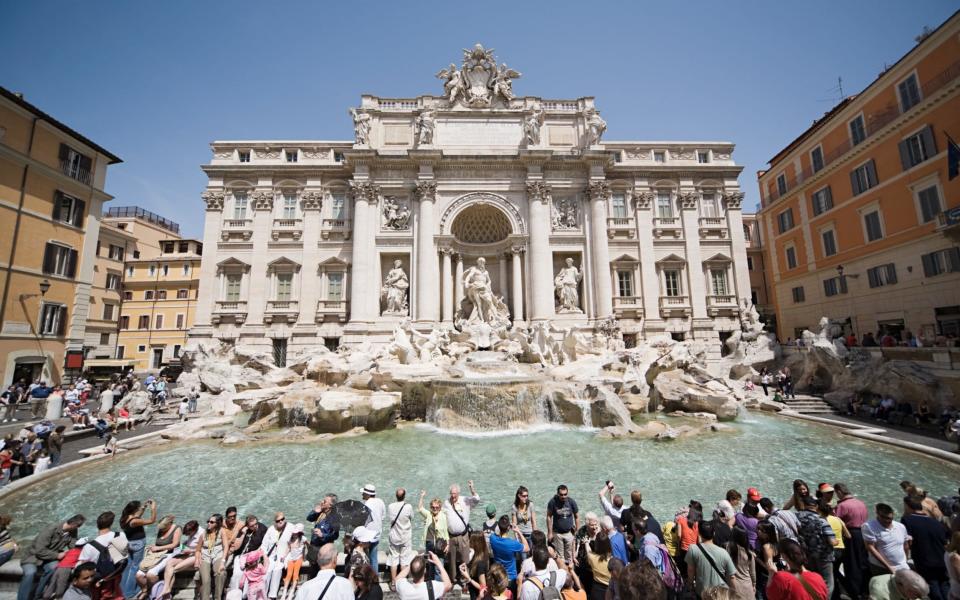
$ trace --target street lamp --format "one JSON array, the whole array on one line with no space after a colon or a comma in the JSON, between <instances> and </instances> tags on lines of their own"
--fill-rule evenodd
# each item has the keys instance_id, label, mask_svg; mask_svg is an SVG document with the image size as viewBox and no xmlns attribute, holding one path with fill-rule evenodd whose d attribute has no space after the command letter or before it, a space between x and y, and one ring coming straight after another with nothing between
<instances>
[{"instance_id":1,"label":"street lamp","mask_svg":"<svg viewBox=\"0 0 960 600\"><path fill-rule=\"evenodd\" d=\"M39 283L40 293L41 291L41 296L45 296L45 295L50 288L52 284L46 278Z\"/></svg>"}]
</instances>

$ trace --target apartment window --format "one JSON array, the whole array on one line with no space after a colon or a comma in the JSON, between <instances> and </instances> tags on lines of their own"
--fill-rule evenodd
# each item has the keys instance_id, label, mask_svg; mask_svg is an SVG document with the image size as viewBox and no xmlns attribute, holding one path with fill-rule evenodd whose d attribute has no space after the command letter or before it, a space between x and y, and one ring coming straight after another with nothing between
<instances>
[{"instance_id":1,"label":"apartment window","mask_svg":"<svg viewBox=\"0 0 960 600\"><path fill-rule=\"evenodd\" d=\"M108 273L106 277L106 288L112 290L119 290L121 285L121 276L118 274Z\"/></svg>"},{"instance_id":2,"label":"apartment window","mask_svg":"<svg viewBox=\"0 0 960 600\"><path fill-rule=\"evenodd\" d=\"M53 207L53 220L58 222L65 223L78 227L83 227L84 222L85 202L73 197L58 191L55 193Z\"/></svg>"},{"instance_id":3,"label":"apartment window","mask_svg":"<svg viewBox=\"0 0 960 600\"><path fill-rule=\"evenodd\" d=\"M41 304L41 310L39 324L39 333L42 335L64 335L65 331L67 316L67 309L65 305L45 302Z\"/></svg>"},{"instance_id":4,"label":"apartment window","mask_svg":"<svg viewBox=\"0 0 960 600\"><path fill-rule=\"evenodd\" d=\"M616 274L617 276L617 289L619 297L634 297L633 284L633 279L632 272L628 270L617 270Z\"/></svg>"},{"instance_id":5,"label":"apartment window","mask_svg":"<svg viewBox=\"0 0 960 600\"><path fill-rule=\"evenodd\" d=\"M126 300L133 300L133 295L132 291L124 291L123 294L123 299Z\"/></svg>"},{"instance_id":6,"label":"apartment window","mask_svg":"<svg viewBox=\"0 0 960 600\"><path fill-rule=\"evenodd\" d=\"M180 358L181 346L182 345L176 344L173 348L173 358L177 358L176 359Z\"/></svg>"},{"instance_id":7,"label":"apartment window","mask_svg":"<svg viewBox=\"0 0 960 600\"><path fill-rule=\"evenodd\" d=\"M666 163L666 151L654 151L653 156L654 154L654 161L657 163Z\"/></svg>"},{"instance_id":8,"label":"apartment window","mask_svg":"<svg viewBox=\"0 0 960 600\"><path fill-rule=\"evenodd\" d=\"M64 144L60 144L59 155L61 171L70 177L87 184L91 183L91 179L92 159L80 153Z\"/></svg>"},{"instance_id":9,"label":"apartment window","mask_svg":"<svg viewBox=\"0 0 960 600\"><path fill-rule=\"evenodd\" d=\"M225 300L229 302L235 302L240 300L240 295L242 279L242 274L238 273L227 273L225 280Z\"/></svg>"},{"instance_id":10,"label":"apartment window","mask_svg":"<svg viewBox=\"0 0 960 600\"><path fill-rule=\"evenodd\" d=\"M779 195L782 196L787 193L787 183L786 179L785 174L781 174L776 177L776 182Z\"/></svg>"},{"instance_id":11,"label":"apartment window","mask_svg":"<svg viewBox=\"0 0 960 600\"><path fill-rule=\"evenodd\" d=\"M332 272L328 274L328 288L327 299L333 301L338 301L342 300L343 294L343 282L344 274L341 272Z\"/></svg>"},{"instance_id":12,"label":"apartment window","mask_svg":"<svg viewBox=\"0 0 960 600\"><path fill-rule=\"evenodd\" d=\"M698 164L707 164L710 162L710 158L709 151L698 151L697 154Z\"/></svg>"},{"instance_id":13,"label":"apartment window","mask_svg":"<svg viewBox=\"0 0 960 600\"><path fill-rule=\"evenodd\" d=\"M748 271L753 271L754 269L754 264L753 257L748 255L747 259Z\"/></svg>"},{"instance_id":14,"label":"apartment window","mask_svg":"<svg viewBox=\"0 0 960 600\"><path fill-rule=\"evenodd\" d=\"M834 229L825 229L821 234L823 245L823 249L824 255L828 257L837 254L837 248Z\"/></svg>"},{"instance_id":15,"label":"apartment window","mask_svg":"<svg viewBox=\"0 0 960 600\"><path fill-rule=\"evenodd\" d=\"M103 305L102 318L104 320L113 320L114 316L114 311L115 305L110 303L106 303Z\"/></svg>"},{"instance_id":16,"label":"apartment window","mask_svg":"<svg viewBox=\"0 0 960 600\"><path fill-rule=\"evenodd\" d=\"M664 270L664 275L665 295L669 297L676 297L681 295L680 275L680 271L675 269Z\"/></svg>"},{"instance_id":17,"label":"apartment window","mask_svg":"<svg viewBox=\"0 0 960 600\"><path fill-rule=\"evenodd\" d=\"M135 270L133 266L127 266L126 271L127 277L133 277Z\"/></svg>"},{"instance_id":18,"label":"apartment window","mask_svg":"<svg viewBox=\"0 0 960 600\"><path fill-rule=\"evenodd\" d=\"M856 118L849 122L849 127L851 138L853 145L858 145L866 139L866 132L862 115L858 115Z\"/></svg>"},{"instance_id":19,"label":"apartment window","mask_svg":"<svg viewBox=\"0 0 960 600\"><path fill-rule=\"evenodd\" d=\"M157 269L156 265L152 264L148 266L148 273L150 277L155 277L156 275Z\"/></svg>"},{"instance_id":20,"label":"apartment window","mask_svg":"<svg viewBox=\"0 0 960 600\"><path fill-rule=\"evenodd\" d=\"M179 331L179 329L184 329L185 321L185 315L183 314L177 314L176 317L176 327Z\"/></svg>"},{"instance_id":21,"label":"apartment window","mask_svg":"<svg viewBox=\"0 0 960 600\"><path fill-rule=\"evenodd\" d=\"M922 223L926 223L937 218L937 215L942 211L938 188L935 184L921 190L917 194L917 198L920 206Z\"/></svg>"},{"instance_id":22,"label":"apartment window","mask_svg":"<svg viewBox=\"0 0 960 600\"><path fill-rule=\"evenodd\" d=\"M292 297L293 277L293 273L276 273L276 290L275 299L279 301L290 301Z\"/></svg>"},{"instance_id":23,"label":"apartment window","mask_svg":"<svg viewBox=\"0 0 960 600\"><path fill-rule=\"evenodd\" d=\"M933 130L931 126L927 126L926 128L900 142L898 146L903 169L906 170L929 159L936 154L936 145Z\"/></svg>"},{"instance_id":24,"label":"apartment window","mask_svg":"<svg viewBox=\"0 0 960 600\"><path fill-rule=\"evenodd\" d=\"M876 169L873 159L851 171L850 177L853 195L858 195L877 185L878 181Z\"/></svg>"},{"instance_id":25,"label":"apartment window","mask_svg":"<svg viewBox=\"0 0 960 600\"><path fill-rule=\"evenodd\" d=\"M188 290L186 289L180 289L178 290L177 291L177 299L187 299L188 297Z\"/></svg>"},{"instance_id":26,"label":"apartment window","mask_svg":"<svg viewBox=\"0 0 960 600\"><path fill-rule=\"evenodd\" d=\"M129 329L129 325L130 317L125 315L126 316L121 316L119 322L120 329L125 330Z\"/></svg>"},{"instance_id":27,"label":"apartment window","mask_svg":"<svg viewBox=\"0 0 960 600\"><path fill-rule=\"evenodd\" d=\"M674 215L670 191L657 191L657 214L658 218L673 218Z\"/></svg>"},{"instance_id":28,"label":"apartment window","mask_svg":"<svg viewBox=\"0 0 960 600\"><path fill-rule=\"evenodd\" d=\"M826 296L828 297L847 293L846 281L845 278L839 276L824 280L824 291Z\"/></svg>"},{"instance_id":29,"label":"apartment window","mask_svg":"<svg viewBox=\"0 0 960 600\"><path fill-rule=\"evenodd\" d=\"M178 243L178 252L181 253L187 253L189 250L189 243L185 241L182 241Z\"/></svg>"},{"instance_id":30,"label":"apartment window","mask_svg":"<svg viewBox=\"0 0 960 600\"><path fill-rule=\"evenodd\" d=\"M116 359L123 359L125 354L125 347L123 346L118 346L116 350Z\"/></svg>"},{"instance_id":31,"label":"apartment window","mask_svg":"<svg viewBox=\"0 0 960 600\"><path fill-rule=\"evenodd\" d=\"M824 159L823 154L822 147L818 146L811 151L811 159L812 169L815 174L824 168Z\"/></svg>"},{"instance_id":32,"label":"apartment window","mask_svg":"<svg viewBox=\"0 0 960 600\"><path fill-rule=\"evenodd\" d=\"M144 330L149 328L149 315L141 315L138 319L138 329Z\"/></svg>"},{"instance_id":33,"label":"apartment window","mask_svg":"<svg viewBox=\"0 0 960 600\"><path fill-rule=\"evenodd\" d=\"M138 353L142 353L146 351L146 346L144 345L138 345L137 348Z\"/></svg>"},{"instance_id":34,"label":"apartment window","mask_svg":"<svg viewBox=\"0 0 960 600\"><path fill-rule=\"evenodd\" d=\"M727 274L726 269L710 269L711 287L715 296L725 296L729 294L729 291L727 283Z\"/></svg>"},{"instance_id":35,"label":"apartment window","mask_svg":"<svg viewBox=\"0 0 960 600\"><path fill-rule=\"evenodd\" d=\"M99 345L104 346L109 345L110 343L110 333L102 333L101 332L100 337Z\"/></svg>"},{"instance_id":36,"label":"apartment window","mask_svg":"<svg viewBox=\"0 0 960 600\"><path fill-rule=\"evenodd\" d=\"M162 270L163 276L168 276L169 272L169 265L165 265L167 264L163 265Z\"/></svg>"},{"instance_id":37,"label":"apartment window","mask_svg":"<svg viewBox=\"0 0 960 600\"><path fill-rule=\"evenodd\" d=\"M911 74L910 76L898 85L898 94L902 112L905 112L920 102L921 98L917 79L915 74Z\"/></svg>"},{"instance_id":38,"label":"apartment window","mask_svg":"<svg viewBox=\"0 0 960 600\"><path fill-rule=\"evenodd\" d=\"M115 260L120 261L124 261L124 248L121 246L112 245L112 243L109 247L109 258Z\"/></svg>"},{"instance_id":39,"label":"apartment window","mask_svg":"<svg viewBox=\"0 0 960 600\"><path fill-rule=\"evenodd\" d=\"M701 216L707 218L715 218L719 217L719 211L717 201L717 194L710 192L702 193L701 206Z\"/></svg>"},{"instance_id":40,"label":"apartment window","mask_svg":"<svg viewBox=\"0 0 960 600\"><path fill-rule=\"evenodd\" d=\"M617 218L627 218L627 213L626 206L625 195L621 193L616 193L611 196L612 217Z\"/></svg>"},{"instance_id":41,"label":"apartment window","mask_svg":"<svg viewBox=\"0 0 960 600\"><path fill-rule=\"evenodd\" d=\"M897 283L896 269L894 263L890 263L868 269L867 271L869 286L871 288L881 287L885 285L892 285Z\"/></svg>"},{"instance_id":42,"label":"apartment window","mask_svg":"<svg viewBox=\"0 0 960 600\"><path fill-rule=\"evenodd\" d=\"M295 219L297 216L297 198L295 194L285 194L283 196L283 201L282 218L287 219Z\"/></svg>"},{"instance_id":43,"label":"apartment window","mask_svg":"<svg viewBox=\"0 0 960 600\"><path fill-rule=\"evenodd\" d=\"M167 291L165 290L158 290L156 296L158 300L166 300L167 298Z\"/></svg>"},{"instance_id":44,"label":"apartment window","mask_svg":"<svg viewBox=\"0 0 960 600\"><path fill-rule=\"evenodd\" d=\"M785 247L785 256L788 269L793 269L797 267L797 260L795 247L791 246Z\"/></svg>"},{"instance_id":45,"label":"apartment window","mask_svg":"<svg viewBox=\"0 0 960 600\"><path fill-rule=\"evenodd\" d=\"M931 277L950 272L956 272L960 271L960 247L955 247L957 246L923 255L921 256L925 277Z\"/></svg>"},{"instance_id":46,"label":"apartment window","mask_svg":"<svg viewBox=\"0 0 960 600\"><path fill-rule=\"evenodd\" d=\"M286 163L296 163L298 158L298 150L287 150L285 153Z\"/></svg>"},{"instance_id":47,"label":"apartment window","mask_svg":"<svg viewBox=\"0 0 960 600\"><path fill-rule=\"evenodd\" d=\"M48 242L45 247L42 269L44 274L54 275L71 278L75 277L76 271L78 254L77 251L65 246Z\"/></svg>"},{"instance_id":48,"label":"apartment window","mask_svg":"<svg viewBox=\"0 0 960 600\"><path fill-rule=\"evenodd\" d=\"M152 290L146 290L144 293L144 300L153 300L154 298L154 291Z\"/></svg>"},{"instance_id":49,"label":"apartment window","mask_svg":"<svg viewBox=\"0 0 960 600\"><path fill-rule=\"evenodd\" d=\"M233 219L238 220L245 220L247 215L248 199L245 192L235 192L233 195L234 200L233 213Z\"/></svg>"},{"instance_id":50,"label":"apartment window","mask_svg":"<svg viewBox=\"0 0 960 600\"><path fill-rule=\"evenodd\" d=\"M805 292L803 286L798 286L791 289L793 301L795 303L801 303L805 302Z\"/></svg>"},{"instance_id":51,"label":"apartment window","mask_svg":"<svg viewBox=\"0 0 960 600\"><path fill-rule=\"evenodd\" d=\"M815 216L823 213L833 208L832 189L828 186L813 193L811 197L812 212Z\"/></svg>"},{"instance_id":52,"label":"apartment window","mask_svg":"<svg viewBox=\"0 0 960 600\"><path fill-rule=\"evenodd\" d=\"M250 151L246 150L238 151L238 158L240 163L249 163L250 161L251 155Z\"/></svg>"},{"instance_id":53,"label":"apartment window","mask_svg":"<svg viewBox=\"0 0 960 600\"><path fill-rule=\"evenodd\" d=\"M163 325L164 319L162 314L159 314L155 316L155 322L154 329L158 330L163 328Z\"/></svg>"},{"instance_id":54,"label":"apartment window","mask_svg":"<svg viewBox=\"0 0 960 600\"><path fill-rule=\"evenodd\" d=\"M873 210L863 215L864 224L867 240L869 242L875 241L881 239L883 235L882 227L879 210Z\"/></svg>"},{"instance_id":55,"label":"apartment window","mask_svg":"<svg viewBox=\"0 0 960 600\"><path fill-rule=\"evenodd\" d=\"M331 219L338 220L343 219L344 217L345 196L341 193L336 193L332 195L331 208Z\"/></svg>"},{"instance_id":56,"label":"apartment window","mask_svg":"<svg viewBox=\"0 0 960 600\"><path fill-rule=\"evenodd\" d=\"M168 254L174 253L175 243L171 241L169 242L163 242L162 249L163 253Z\"/></svg>"},{"instance_id":57,"label":"apartment window","mask_svg":"<svg viewBox=\"0 0 960 600\"><path fill-rule=\"evenodd\" d=\"M182 273L184 276L188 276L190 272L190 265L185 263L182 267Z\"/></svg>"},{"instance_id":58,"label":"apartment window","mask_svg":"<svg viewBox=\"0 0 960 600\"><path fill-rule=\"evenodd\" d=\"M781 234L793 228L795 225L792 208L789 208L777 215L778 223L778 229Z\"/></svg>"}]
</instances>

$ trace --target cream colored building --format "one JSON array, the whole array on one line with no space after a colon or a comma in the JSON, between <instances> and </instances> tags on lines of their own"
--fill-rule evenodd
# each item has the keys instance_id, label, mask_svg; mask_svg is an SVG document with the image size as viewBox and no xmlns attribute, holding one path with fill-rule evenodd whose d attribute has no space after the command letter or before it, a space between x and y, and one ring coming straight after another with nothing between
<instances>
[{"instance_id":1,"label":"cream colored building","mask_svg":"<svg viewBox=\"0 0 960 600\"><path fill-rule=\"evenodd\" d=\"M445 73L444 95L395 98L364 95L354 112L354 141L214 141L212 161L202 167L208 176L201 292L192 337L257 345L281 358L288 347L386 342L402 319L410 318L418 329L457 328L466 319L464 277L483 258L493 290L514 328L549 321L557 328L591 329L610 316L618 318L628 346L641 337L659 334L715 340L711 348L719 356L722 338L738 327L739 302L751 298L736 164L730 142L600 141L606 128L592 97L559 100L513 95L512 82L519 74L497 66L490 52L480 47L465 52L463 67ZM557 294L563 272L576 289Z\"/></svg>"},{"instance_id":2,"label":"cream colored building","mask_svg":"<svg viewBox=\"0 0 960 600\"><path fill-rule=\"evenodd\" d=\"M95 282L96 249L103 205L112 198L104 192L107 167L121 162L119 158L15 94L0 87L0 291L0 381L5 386L14 380L39 378L56 383L78 372L82 364L91 292Z\"/></svg>"},{"instance_id":3,"label":"cream colored building","mask_svg":"<svg viewBox=\"0 0 960 600\"><path fill-rule=\"evenodd\" d=\"M159 241L160 256L127 260L125 266L123 288L124 297L120 315L119 336L115 358L136 361L135 369L139 371L158 368L179 360L181 351L187 343L187 334L194 321L199 286L200 266L203 247L200 241L176 238Z\"/></svg>"}]
</instances>

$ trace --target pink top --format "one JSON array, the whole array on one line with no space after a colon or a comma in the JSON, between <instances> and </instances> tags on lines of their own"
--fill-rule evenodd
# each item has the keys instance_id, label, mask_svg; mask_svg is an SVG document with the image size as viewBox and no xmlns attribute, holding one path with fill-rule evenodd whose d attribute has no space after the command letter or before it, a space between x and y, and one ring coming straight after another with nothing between
<instances>
[{"instance_id":1,"label":"pink top","mask_svg":"<svg viewBox=\"0 0 960 600\"><path fill-rule=\"evenodd\" d=\"M866 505L859 499L851 496L846 498L838 503L835 510L835 515L839 518L846 524L848 528L859 528L869 519Z\"/></svg>"},{"instance_id":2,"label":"pink top","mask_svg":"<svg viewBox=\"0 0 960 600\"><path fill-rule=\"evenodd\" d=\"M242 571L242 575L240 584L241 586L246 582L253 584L264 582L267 572L267 568L266 561L258 562L256 567L249 569L245 568L248 561L252 559L257 560L263 557L263 552L259 549L243 556L242 560L244 567Z\"/></svg>"}]
</instances>

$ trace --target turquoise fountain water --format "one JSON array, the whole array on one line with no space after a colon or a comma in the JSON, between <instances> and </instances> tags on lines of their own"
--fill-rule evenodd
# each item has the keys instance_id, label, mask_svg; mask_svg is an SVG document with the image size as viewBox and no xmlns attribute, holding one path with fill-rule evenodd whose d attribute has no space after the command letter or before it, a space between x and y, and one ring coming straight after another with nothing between
<instances>
[{"instance_id":1,"label":"turquoise fountain water","mask_svg":"<svg viewBox=\"0 0 960 600\"><path fill-rule=\"evenodd\" d=\"M397 486L406 487L413 503L422 487L431 496L445 497L449 484L474 479L484 503L494 502L500 512L507 511L517 485L527 485L540 512L558 483L568 484L582 511L599 510L597 492L608 478L614 481L620 491L643 490L645 506L661 519L671 518L676 508L695 498L711 507L730 488L754 487L779 502L789 495L791 480L845 482L869 504L884 500L899 508L901 495L897 484L903 479L915 481L937 496L956 492L960 468L910 452L852 438L827 427L780 417L752 414L732 425L734 431L669 442L597 438L593 433L556 427L531 434L456 436L420 426L320 443L262 443L224 448L212 442L182 443L130 454L78 468L0 500L0 513L12 514L14 536L22 542L40 527L80 511L91 521L103 510L120 511L127 500L157 498L162 514L173 513L181 523L189 519L200 520L231 505L265 518L280 509L297 523L325 492L336 492L341 498L358 497L362 485L371 481L389 503ZM90 524L82 532L92 533Z\"/></svg>"}]
</instances>

